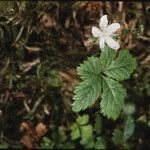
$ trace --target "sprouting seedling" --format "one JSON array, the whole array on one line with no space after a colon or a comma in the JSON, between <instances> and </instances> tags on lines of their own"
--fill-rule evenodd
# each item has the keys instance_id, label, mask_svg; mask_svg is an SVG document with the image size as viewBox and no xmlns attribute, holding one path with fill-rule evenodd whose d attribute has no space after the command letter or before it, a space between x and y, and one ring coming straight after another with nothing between
<instances>
[{"instance_id":1,"label":"sprouting seedling","mask_svg":"<svg viewBox=\"0 0 150 150\"><path fill-rule=\"evenodd\" d=\"M129 79L131 74L136 67L136 59L132 57L129 53L129 51L124 49L124 50L119 51L119 53L116 58L116 51L119 47L119 44L112 39L110 40L114 34L114 33L118 27L119 29L119 24L112 24L107 26L108 21L107 20L107 16L105 15L101 17L100 22L100 26L101 30L95 27L92 28L92 34L97 37L99 37L100 42L99 43L103 51L101 52L100 57L92 57L94 56L89 57L85 62L78 67L77 68L77 72L80 76L82 80L79 84L75 87L72 108L74 112L78 112L82 110L84 110L91 106L92 106L99 98L100 102L101 113L109 118L111 118L114 120L118 118L124 103L124 100L126 96L126 91L122 85L118 82L125 80L125 79ZM114 31L106 34L106 30L107 32L110 27L116 27L111 29ZM107 45L104 45L106 41ZM104 24L105 21L105 26Z\"/></svg>"}]
</instances>

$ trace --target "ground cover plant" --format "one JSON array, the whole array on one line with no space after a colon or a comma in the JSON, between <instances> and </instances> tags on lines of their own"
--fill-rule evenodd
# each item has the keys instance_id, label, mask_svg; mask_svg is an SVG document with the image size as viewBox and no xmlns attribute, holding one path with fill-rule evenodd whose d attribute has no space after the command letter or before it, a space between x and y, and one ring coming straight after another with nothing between
<instances>
[{"instance_id":1,"label":"ground cover plant","mask_svg":"<svg viewBox=\"0 0 150 150\"><path fill-rule=\"evenodd\" d=\"M150 149L150 143L149 131L150 127L150 109L149 105L150 93L150 48L149 44L150 40L149 22L150 14L150 2L107 2L69 1L65 2L53 1L1 1L0 4L0 148L29 148L69 149L82 148L87 149L91 148L100 149Z\"/></svg>"}]
</instances>

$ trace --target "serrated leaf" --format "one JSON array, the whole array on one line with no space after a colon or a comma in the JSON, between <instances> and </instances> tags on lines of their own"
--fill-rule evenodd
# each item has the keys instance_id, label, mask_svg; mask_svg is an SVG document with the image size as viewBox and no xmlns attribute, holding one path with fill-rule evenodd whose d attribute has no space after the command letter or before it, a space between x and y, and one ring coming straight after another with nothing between
<instances>
[{"instance_id":1,"label":"serrated leaf","mask_svg":"<svg viewBox=\"0 0 150 150\"><path fill-rule=\"evenodd\" d=\"M115 129L113 133L112 139L114 143L114 144L118 145L119 143L120 145L123 139L123 132L119 129Z\"/></svg>"},{"instance_id":2,"label":"serrated leaf","mask_svg":"<svg viewBox=\"0 0 150 150\"><path fill-rule=\"evenodd\" d=\"M100 95L101 91L101 86L100 81L101 83L101 78L98 76L92 79L87 81L81 82L79 84L75 89L74 91L75 95L73 98L74 101L72 105L72 108L74 112L79 112L80 110L84 110L89 107L93 104L94 104L96 100L97 100Z\"/></svg>"},{"instance_id":3,"label":"serrated leaf","mask_svg":"<svg viewBox=\"0 0 150 150\"><path fill-rule=\"evenodd\" d=\"M124 100L126 93L125 89L123 88L121 84L117 82L121 80L128 79L135 68L136 66L136 60L131 56L127 50L123 50L117 54L114 50L106 46L104 51L102 51L101 56L100 58L95 57L91 57L89 58L82 64L77 68L78 73L82 79L83 81L75 88L74 92L75 96L73 98L74 101L72 105L72 108L74 112L78 112L82 110L84 110L92 105L93 105L100 95L102 95L102 99L100 104L101 110L102 113L109 118L116 119L117 119L120 113L123 103L124 105Z\"/></svg>"},{"instance_id":4,"label":"serrated leaf","mask_svg":"<svg viewBox=\"0 0 150 150\"><path fill-rule=\"evenodd\" d=\"M82 64L78 67L77 66L77 71L78 75L80 75L83 80L85 80L98 77L99 76L100 76L101 69L100 65L101 67L101 63L99 58L95 57L91 56L93 57L90 57Z\"/></svg>"},{"instance_id":5,"label":"serrated leaf","mask_svg":"<svg viewBox=\"0 0 150 150\"><path fill-rule=\"evenodd\" d=\"M131 56L133 55L130 55L128 50L121 50L119 53L118 57L115 59L114 60L116 52L109 48L108 49L103 52L102 51L101 58L103 69L104 72L103 73L110 77L119 81L127 79L131 76L130 75L136 67L136 59Z\"/></svg>"},{"instance_id":6,"label":"serrated leaf","mask_svg":"<svg viewBox=\"0 0 150 150\"><path fill-rule=\"evenodd\" d=\"M78 116L78 118L76 120L79 125L84 125L88 123L89 121L89 116L88 115L84 115L82 116Z\"/></svg>"},{"instance_id":7,"label":"serrated leaf","mask_svg":"<svg viewBox=\"0 0 150 150\"><path fill-rule=\"evenodd\" d=\"M116 81L112 79L106 78L108 77L103 77L102 83L103 85L103 93L101 103L100 102L101 111L105 117L106 115L109 118L113 118L111 119L116 120L118 117L120 113L122 107L124 103L124 99L126 95L126 91L125 90L122 86L121 84L120 84Z\"/></svg>"},{"instance_id":8,"label":"serrated leaf","mask_svg":"<svg viewBox=\"0 0 150 150\"><path fill-rule=\"evenodd\" d=\"M72 108L74 112L79 112L80 110L84 110L92 105L97 100L101 93L101 78L100 74L101 68L100 59L96 57L90 57L82 64L77 69L78 73L84 81L79 84L75 89L74 91L75 95L73 98L74 101L72 105L73 106Z\"/></svg>"},{"instance_id":9,"label":"serrated leaf","mask_svg":"<svg viewBox=\"0 0 150 150\"><path fill-rule=\"evenodd\" d=\"M107 68L111 65L112 61L114 60L116 55L116 51L112 49L107 46L105 46L105 50L103 51L102 52L100 57L102 65L102 71L104 72L106 69Z\"/></svg>"},{"instance_id":10,"label":"serrated leaf","mask_svg":"<svg viewBox=\"0 0 150 150\"><path fill-rule=\"evenodd\" d=\"M135 127L134 120L130 115L125 122L125 124L123 136L125 141L126 141L131 137L134 132Z\"/></svg>"}]
</instances>

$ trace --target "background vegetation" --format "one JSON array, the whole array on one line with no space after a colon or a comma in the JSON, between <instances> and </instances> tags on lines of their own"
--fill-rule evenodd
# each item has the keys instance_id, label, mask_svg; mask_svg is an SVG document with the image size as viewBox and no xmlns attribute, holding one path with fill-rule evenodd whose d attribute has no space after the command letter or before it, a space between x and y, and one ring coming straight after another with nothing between
<instances>
[{"instance_id":1,"label":"background vegetation","mask_svg":"<svg viewBox=\"0 0 150 150\"><path fill-rule=\"evenodd\" d=\"M86 2L74 1L68 2L32 1L0 1L0 148L19 148L23 147L32 148L85 148L108 149L112 148L139 149L150 149L150 137L149 133L150 125L150 108L149 104L150 96L150 37L149 23L150 13L150 3L134 2ZM120 31L120 42L121 48L127 48L133 56L137 58L138 66L131 78L123 83L127 90L128 95L126 98L120 118L116 121L109 120L101 115L97 104L86 110L78 114L73 113L71 107L74 87L79 82L79 78L76 73L76 67L89 56L99 54L99 50L98 45L95 45L91 35L91 27L98 24L100 16L106 13L112 22L119 22L122 27Z\"/></svg>"}]
</instances>

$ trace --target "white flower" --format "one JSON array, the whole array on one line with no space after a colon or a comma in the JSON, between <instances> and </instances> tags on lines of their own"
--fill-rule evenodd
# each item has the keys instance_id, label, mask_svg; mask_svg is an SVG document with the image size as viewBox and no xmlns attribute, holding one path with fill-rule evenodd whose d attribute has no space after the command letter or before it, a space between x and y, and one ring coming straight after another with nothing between
<instances>
[{"instance_id":1,"label":"white flower","mask_svg":"<svg viewBox=\"0 0 150 150\"><path fill-rule=\"evenodd\" d=\"M100 49L102 49L103 51L105 44L106 42L108 46L113 49L117 50L121 47L120 46L112 37L116 34L113 33L120 28L120 24L118 23L113 23L109 25L108 26L108 22L107 15L103 15L100 19L99 25L100 29L94 26L92 28L92 33L94 37L98 37L99 39L99 43Z\"/></svg>"}]
</instances>

